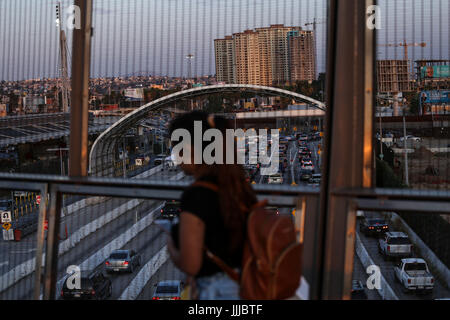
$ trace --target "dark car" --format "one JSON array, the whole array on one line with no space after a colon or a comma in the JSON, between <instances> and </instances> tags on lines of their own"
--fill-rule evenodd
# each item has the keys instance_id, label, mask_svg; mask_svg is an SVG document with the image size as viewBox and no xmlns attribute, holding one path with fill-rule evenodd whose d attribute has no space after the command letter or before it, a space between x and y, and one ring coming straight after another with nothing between
<instances>
[{"instance_id":1,"label":"dark car","mask_svg":"<svg viewBox=\"0 0 450 320\"><path fill-rule=\"evenodd\" d=\"M63 286L61 290L61 298L65 300L85 300L89 299L98 300L102 300L112 296L112 285L110 279L104 275L101 271L81 271L80 287L76 288L76 279L74 282L71 274L65 280ZM75 288L71 287L75 284ZM67 283L72 280L72 283Z\"/></svg>"},{"instance_id":2,"label":"dark car","mask_svg":"<svg viewBox=\"0 0 450 320\"><path fill-rule=\"evenodd\" d=\"M386 232L389 231L389 227L385 220L384 219L376 218L372 218L364 217L360 223L360 231L367 236L372 235L382 235Z\"/></svg>"},{"instance_id":3,"label":"dark car","mask_svg":"<svg viewBox=\"0 0 450 320\"><path fill-rule=\"evenodd\" d=\"M124 271L132 273L135 269L141 265L141 256L133 250L115 250L109 256L105 263L105 268L108 273Z\"/></svg>"},{"instance_id":4,"label":"dark car","mask_svg":"<svg viewBox=\"0 0 450 320\"><path fill-rule=\"evenodd\" d=\"M161 217L163 218L167 218L171 219L176 217L181 213L180 202L178 201L173 200L171 201L167 201L165 205L161 210Z\"/></svg>"},{"instance_id":5,"label":"dark car","mask_svg":"<svg viewBox=\"0 0 450 320\"><path fill-rule=\"evenodd\" d=\"M353 280L352 283L351 299L354 300L367 300L368 298L366 293L365 292L364 287L361 281L359 280Z\"/></svg>"},{"instance_id":6,"label":"dark car","mask_svg":"<svg viewBox=\"0 0 450 320\"><path fill-rule=\"evenodd\" d=\"M305 170L301 172L300 180L303 181L309 181L312 177L312 173L311 171L307 171Z\"/></svg>"},{"instance_id":7,"label":"dark car","mask_svg":"<svg viewBox=\"0 0 450 320\"><path fill-rule=\"evenodd\" d=\"M12 211L13 203L11 199L1 199L0 202L0 211Z\"/></svg>"}]
</instances>

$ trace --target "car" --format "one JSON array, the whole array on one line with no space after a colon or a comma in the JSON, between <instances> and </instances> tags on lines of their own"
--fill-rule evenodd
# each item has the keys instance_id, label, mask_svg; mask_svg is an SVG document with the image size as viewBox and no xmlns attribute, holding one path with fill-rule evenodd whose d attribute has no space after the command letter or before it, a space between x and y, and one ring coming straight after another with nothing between
<instances>
[{"instance_id":1,"label":"car","mask_svg":"<svg viewBox=\"0 0 450 320\"><path fill-rule=\"evenodd\" d=\"M279 211L278 207L268 206L264 208L267 210L275 213L277 214L275 215L279 215Z\"/></svg>"},{"instance_id":2,"label":"car","mask_svg":"<svg viewBox=\"0 0 450 320\"><path fill-rule=\"evenodd\" d=\"M310 179L308 181L308 185L315 186L320 186L321 180L321 174L312 174Z\"/></svg>"},{"instance_id":3,"label":"car","mask_svg":"<svg viewBox=\"0 0 450 320\"><path fill-rule=\"evenodd\" d=\"M156 288L152 297L152 300L181 300L182 293L184 289L184 282L179 280L164 280L166 281L161 281L154 285Z\"/></svg>"},{"instance_id":4,"label":"car","mask_svg":"<svg viewBox=\"0 0 450 320\"><path fill-rule=\"evenodd\" d=\"M378 236L383 234L388 231L389 231L389 227L385 220L380 218L364 217L360 223L360 232L367 236L373 235L377 235Z\"/></svg>"},{"instance_id":5,"label":"car","mask_svg":"<svg viewBox=\"0 0 450 320\"><path fill-rule=\"evenodd\" d=\"M363 285L361 281L359 280L352 280L352 284L351 299L354 300L367 300L368 298Z\"/></svg>"},{"instance_id":6,"label":"car","mask_svg":"<svg viewBox=\"0 0 450 320\"><path fill-rule=\"evenodd\" d=\"M416 292L431 293L434 288L434 278L430 272L427 264L424 259L418 258L406 258L400 260L398 264L394 268L395 279L403 286L403 290L405 293L412 292Z\"/></svg>"},{"instance_id":7,"label":"car","mask_svg":"<svg viewBox=\"0 0 450 320\"><path fill-rule=\"evenodd\" d=\"M11 199L1 199L0 202L0 210L3 211L11 211L13 207L13 203Z\"/></svg>"},{"instance_id":8,"label":"car","mask_svg":"<svg viewBox=\"0 0 450 320\"><path fill-rule=\"evenodd\" d=\"M312 175L310 171L305 171L301 173L300 178L301 181L309 181L312 177Z\"/></svg>"},{"instance_id":9,"label":"car","mask_svg":"<svg viewBox=\"0 0 450 320\"><path fill-rule=\"evenodd\" d=\"M176 217L181 213L180 202L175 200L171 200L173 201L166 201L165 205L161 210L161 217L164 218L172 219Z\"/></svg>"},{"instance_id":10,"label":"car","mask_svg":"<svg viewBox=\"0 0 450 320\"><path fill-rule=\"evenodd\" d=\"M134 250L130 250L126 249L127 250L117 250L113 251L105 262L105 268L108 273L125 271L132 273L137 267L141 266L141 258L140 254L137 254Z\"/></svg>"},{"instance_id":11,"label":"car","mask_svg":"<svg viewBox=\"0 0 450 320\"><path fill-rule=\"evenodd\" d=\"M383 257L386 261L390 258L400 258L411 257L412 253L413 246L410 240L406 234L402 232L386 232L383 237L379 239L378 248L379 252Z\"/></svg>"},{"instance_id":12,"label":"car","mask_svg":"<svg viewBox=\"0 0 450 320\"><path fill-rule=\"evenodd\" d=\"M414 142L420 142L422 139L420 137L416 137L411 135L407 135L406 138L406 140L412 140ZM402 142L405 140L405 136L403 136L399 138L399 141Z\"/></svg>"},{"instance_id":13,"label":"car","mask_svg":"<svg viewBox=\"0 0 450 320\"><path fill-rule=\"evenodd\" d=\"M111 280L107 277L100 271L80 271L80 279L79 281L80 287L76 288L76 280L72 280L75 274L73 273L65 277L63 285L60 293L61 299L66 300L102 300L108 298L112 296L112 285ZM72 286L75 284L75 287Z\"/></svg>"},{"instance_id":14,"label":"car","mask_svg":"<svg viewBox=\"0 0 450 320\"><path fill-rule=\"evenodd\" d=\"M301 170L304 171L314 171L314 166L311 164L305 164L301 166Z\"/></svg>"},{"instance_id":15,"label":"car","mask_svg":"<svg viewBox=\"0 0 450 320\"><path fill-rule=\"evenodd\" d=\"M172 160L172 156L169 156L165 158L163 164L164 164L162 170L167 169L170 171L177 170L177 167L173 159Z\"/></svg>"},{"instance_id":16,"label":"car","mask_svg":"<svg viewBox=\"0 0 450 320\"><path fill-rule=\"evenodd\" d=\"M273 174L275 175L270 175L268 178L268 183L271 184L281 184L283 183L283 179L281 175L282 174Z\"/></svg>"},{"instance_id":17,"label":"car","mask_svg":"<svg viewBox=\"0 0 450 320\"><path fill-rule=\"evenodd\" d=\"M154 166L158 166L163 164L165 159L165 157L158 156L160 157L156 157L154 161Z\"/></svg>"}]
</instances>

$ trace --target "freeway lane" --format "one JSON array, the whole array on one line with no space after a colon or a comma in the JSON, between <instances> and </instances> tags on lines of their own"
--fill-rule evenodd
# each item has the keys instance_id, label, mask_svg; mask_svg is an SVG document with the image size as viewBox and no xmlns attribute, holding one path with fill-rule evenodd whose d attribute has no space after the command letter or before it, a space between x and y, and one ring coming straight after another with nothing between
<instances>
[{"instance_id":1,"label":"freeway lane","mask_svg":"<svg viewBox=\"0 0 450 320\"><path fill-rule=\"evenodd\" d=\"M97 219L105 225L101 232L88 234L84 232L87 236L80 241L75 247L66 254L61 256L61 260L68 265L72 264L76 264L76 260L72 260L72 257L76 259L87 253L98 249L98 245L108 240L115 235L119 234L124 231L124 225L136 219L136 214L140 215L148 209L149 205L153 205L153 201L141 201L141 204L134 209L128 211L108 224L104 218L106 210L116 208L125 202L131 200L125 199L115 199L111 199L107 202L95 208L89 208L79 211L86 213L81 215L81 219L76 213L73 217L79 217L78 221L81 226L85 226L88 221L92 222L92 220L85 217L104 214ZM13 299L19 295L24 298L28 298L31 293L25 288L31 288L33 275L25 276L34 270L34 255L30 252L28 256L24 256L21 260L31 259L24 270L22 266L14 274L17 276L7 277L7 281L14 281L18 275L24 278L2 293L1 297L5 299ZM160 175L166 179L178 179L182 178L183 174L178 172L171 172ZM71 257L70 261L65 261L67 255ZM2 285L6 281L2 281ZM91 232L95 230L88 230Z\"/></svg>"},{"instance_id":2,"label":"freeway lane","mask_svg":"<svg viewBox=\"0 0 450 320\"><path fill-rule=\"evenodd\" d=\"M394 273L394 261L384 261L383 257L378 252L378 239L367 237L359 231L359 225L357 225L358 233L362 242L372 259L375 264L380 267L382 273L386 280L390 285L393 290L400 300L416 300L429 299L446 298L450 297L450 291L444 287L442 283L441 283L436 279L435 283L435 287L432 295L426 296L420 296L413 294L409 294L403 293L402 285L396 281ZM371 216L379 217L382 218L381 214L375 213L370 213ZM394 231L395 230L392 225L389 225L390 230Z\"/></svg>"}]
</instances>

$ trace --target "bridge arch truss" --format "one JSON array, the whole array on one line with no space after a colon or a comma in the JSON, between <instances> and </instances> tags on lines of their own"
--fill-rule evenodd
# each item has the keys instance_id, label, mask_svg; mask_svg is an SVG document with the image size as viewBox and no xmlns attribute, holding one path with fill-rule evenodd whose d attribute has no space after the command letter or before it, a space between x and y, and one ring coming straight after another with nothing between
<instances>
[{"instance_id":1,"label":"bridge arch truss","mask_svg":"<svg viewBox=\"0 0 450 320\"><path fill-rule=\"evenodd\" d=\"M89 155L89 171L90 175L103 176L111 176L114 171L114 164L116 144L126 132L140 121L146 118L149 112L159 110L168 105L180 100L194 98L208 94L227 93L246 92L269 96L279 96L291 99L298 102L306 102L320 110L325 111L326 107L324 103L301 94L278 88L265 86L242 84L224 84L222 85L214 85L195 88L184 90L162 97L144 105L123 117L103 132L94 142Z\"/></svg>"}]
</instances>

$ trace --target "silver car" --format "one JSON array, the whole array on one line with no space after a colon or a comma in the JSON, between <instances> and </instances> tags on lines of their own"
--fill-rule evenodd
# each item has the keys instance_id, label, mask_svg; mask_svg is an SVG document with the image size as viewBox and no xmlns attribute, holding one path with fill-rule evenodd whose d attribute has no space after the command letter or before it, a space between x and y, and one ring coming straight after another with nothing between
<instances>
[{"instance_id":1,"label":"silver car","mask_svg":"<svg viewBox=\"0 0 450 320\"><path fill-rule=\"evenodd\" d=\"M141 256L133 250L116 250L111 253L109 257L105 263L105 268L108 273L115 272L119 272L124 271L132 273L136 267L141 266Z\"/></svg>"}]
</instances>

